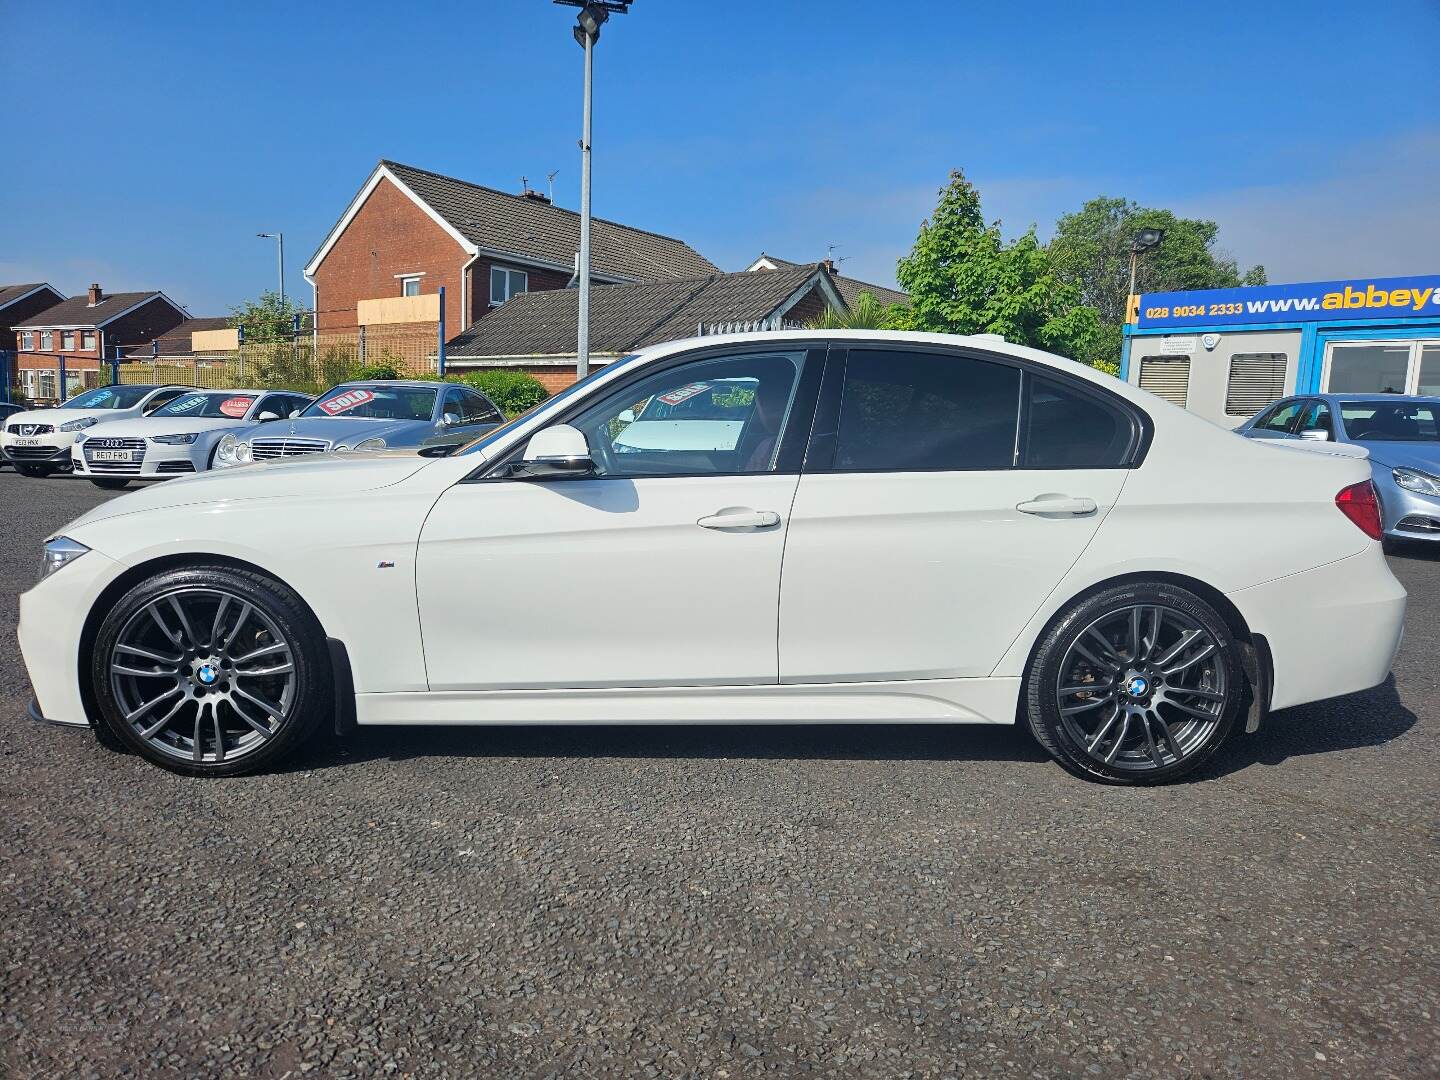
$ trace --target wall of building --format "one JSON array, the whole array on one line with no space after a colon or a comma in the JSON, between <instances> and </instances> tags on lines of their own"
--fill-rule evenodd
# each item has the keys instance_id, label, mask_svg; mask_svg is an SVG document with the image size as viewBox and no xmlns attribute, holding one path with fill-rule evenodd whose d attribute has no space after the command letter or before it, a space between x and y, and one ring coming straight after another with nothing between
<instances>
[{"instance_id":1,"label":"wall of building","mask_svg":"<svg viewBox=\"0 0 1440 1080\"><path fill-rule=\"evenodd\" d=\"M525 271L528 276L528 291L540 291L567 287L571 278L571 273L527 266L519 262L513 262L481 256L470 269L469 316L463 325L450 324L447 317L447 332L452 336L461 332L491 309L490 300L490 272L493 265Z\"/></svg>"},{"instance_id":2,"label":"wall of building","mask_svg":"<svg viewBox=\"0 0 1440 1080\"><path fill-rule=\"evenodd\" d=\"M1186 408L1222 426L1233 428L1244 422L1254 411L1233 415L1225 412L1232 357L1239 355L1261 353L1277 353L1286 356L1286 372L1283 392L1275 398L1296 392L1303 332L1295 330L1213 332L1214 347L1207 349L1204 343L1206 333L1136 335L1131 338L1126 380L1139 386L1145 358L1177 359L1182 355L1189 359L1189 378Z\"/></svg>"},{"instance_id":3,"label":"wall of building","mask_svg":"<svg viewBox=\"0 0 1440 1080\"><path fill-rule=\"evenodd\" d=\"M400 274L421 273L421 294L433 294L446 287L446 324L458 333L464 326L461 303L461 269L468 256L459 243L388 179L381 179L314 273L318 294L318 328L322 331L356 328L355 308L359 300L401 295ZM488 268L484 285L488 299Z\"/></svg>"}]
</instances>

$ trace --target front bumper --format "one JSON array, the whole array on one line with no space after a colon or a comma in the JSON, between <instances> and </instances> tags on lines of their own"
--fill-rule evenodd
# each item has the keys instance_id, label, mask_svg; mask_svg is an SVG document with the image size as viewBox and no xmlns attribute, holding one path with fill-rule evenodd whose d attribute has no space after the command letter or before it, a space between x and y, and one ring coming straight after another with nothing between
<instances>
[{"instance_id":1,"label":"front bumper","mask_svg":"<svg viewBox=\"0 0 1440 1080\"><path fill-rule=\"evenodd\" d=\"M21 440L7 434L0 442L0 451L9 464L69 468L71 463L71 442L68 434L57 436L53 435Z\"/></svg>"},{"instance_id":2,"label":"front bumper","mask_svg":"<svg viewBox=\"0 0 1440 1080\"><path fill-rule=\"evenodd\" d=\"M35 696L34 712L51 723L68 726L90 726L80 691L79 649L86 619L100 592L126 569L123 565L92 549L19 596L19 619L17 634L21 653Z\"/></svg>"},{"instance_id":3,"label":"front bumper","mask_svg":"<svg viewBox=\"0 0 1440 1080\"><path fill-rule=\"evenodd\" d=\"M89 478L126 478L136 480L162 480L203 471L208 466L208 446L202 448L197 444L172 445L151 443L147 439L141 448L129 451L133 459L123 462L97 461L88 441L75 444L70 450L70 459L75 476Z\"/></svg>"},{"instance_id":4,"label":"front bumper","mask_svg":"<svg viewBox=\"0 0 1440 1080\"><path fill-rule=\"evenodd\" d=\"M1411 541L1440 541L1440 498L1410 491L1391 481L1388 476L1383 480L1377 480L1376 487L1381 503L1386 536L1391 539Z\"/></svg>"}]
</instances>

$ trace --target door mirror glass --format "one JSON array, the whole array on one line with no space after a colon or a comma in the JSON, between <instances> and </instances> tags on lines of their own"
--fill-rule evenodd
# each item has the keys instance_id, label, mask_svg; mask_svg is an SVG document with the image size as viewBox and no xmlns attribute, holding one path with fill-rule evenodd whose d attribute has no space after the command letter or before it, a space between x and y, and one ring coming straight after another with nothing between
<instances>
[{"instance_id":1,"label":"door mirror glass","mask_svg":"<svg viewBox=\"0 0 1440 1080\"><path fill-rule=\"evenodd\" d=\"M266 410L258 413L257 420L264 421L276 420L280 418L279 414L273 411Z\"/></svg>"},{"instance_id":2,"label":"door mirror glass","mask_svg":"<svg viewBox=\"0 0 1440 1080\"><path fill-rule=\"evenodd\" d=\"M512 475L530 478L541 478L549 476L579 476L594 472L594 465L586 438L579 429L562 423L545 429L533 435L526 447L521 460L512 471Z\"/></svg>"},{"instance_id":3,"label":"door mirror glass","mask_svg":"<svg viewBox=\"0 0 1440 1080\"><path fill-rule=\"evenodd\" d=\"M1299 433L1301 439L1311 441L1330 441L1330 434L1326 431L1319 428L1311 428L1303 431Z\"/></svg>"}]
</instances>

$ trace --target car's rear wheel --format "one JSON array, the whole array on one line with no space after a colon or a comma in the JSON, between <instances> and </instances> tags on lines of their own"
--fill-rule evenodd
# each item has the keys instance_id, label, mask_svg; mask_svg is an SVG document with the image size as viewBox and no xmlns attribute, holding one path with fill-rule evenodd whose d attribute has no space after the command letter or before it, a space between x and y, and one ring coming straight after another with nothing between
<instances>
[{"instance_id":1,"label":"car's rear wheel","mask_svg":"<svg viewBox=\"0 0 1440 1080\"><path fill-rule=\"evenodd\" d=\"M51 469L47 466L43 466L15 463L14 467L19 474L26 477L35 478L42 478L46 476L50 473Z\"/></svg>"},{"instance_id":2,"label":"car's rear wheel","mask_svg":"<svg viewBox=\"0 0 1440 1080\"><path fill-rule=\"evenodd\" d=\"M129 485L129 480L125 478L92 478L91 483L100 488L107 490L119 490L124 489Z\"/></svg>"},{"instance_id":3,"label":"car's rear wheel","mask_svg":"<svg viewBox=\"0 0 1440 1080\"><path fill-rule=\"evenodd\" d=\"M229 776L267 767L294 750L312 734L324 714L329 667L321 630L293 592L263 575L224 566L197 566L158 573L131 590L106 616L97 634L90 665L94 696L111 731L139 754L170 771L193 776Z\"/></svg>"},{"instance_id":4,"label":"car's rear wheel","mask_svg":"<svg viewBox=\"0 0 1440 1080\"><path fill-rule=\"evenodd\" d=\"M1204 765L1230 733L1244 694L1245 678L1233 635L1224 619L1207 602L1187 590L1163 583L1136 583L1113 588L1072 605L1050 627L1036 651L1026 682L1026 711L1032 733L1060 764L1076 775L1106 783L1130 785L1156 784L1174 780Z\"/></svg>"}]
</instances>

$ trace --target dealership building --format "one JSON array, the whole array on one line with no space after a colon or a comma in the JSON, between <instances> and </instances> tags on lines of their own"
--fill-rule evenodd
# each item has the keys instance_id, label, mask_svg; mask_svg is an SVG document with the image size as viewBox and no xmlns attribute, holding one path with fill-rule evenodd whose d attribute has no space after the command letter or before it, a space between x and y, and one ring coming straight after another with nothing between
<instances>
[{"instance_id":1,"label":"dealership building","mask_svg":"<svg viewBox=\"0 0 1440 1080\"><path fill-rule=\"evenodd\" d=\"M1440 394L1440 274L1418 277L1361 279L1141 295L1125 332L1120 377L1222 425L1235 427L1278 398L1303 392Z\"/></svg>"}]
</instances>

